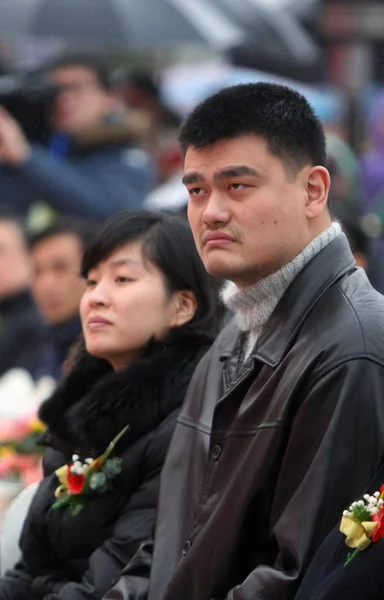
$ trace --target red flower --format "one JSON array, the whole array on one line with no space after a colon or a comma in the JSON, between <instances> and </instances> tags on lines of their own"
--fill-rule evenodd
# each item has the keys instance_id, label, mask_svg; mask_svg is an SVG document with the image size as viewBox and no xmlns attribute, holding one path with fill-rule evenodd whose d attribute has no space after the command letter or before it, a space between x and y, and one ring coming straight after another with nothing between
<instances>
[{"instance_id":1,"label":"red flower","mask_svg":"<svg viewBox=\"0 0 384 600\"><path fill-rule=\"evenodd\" d=\"M68 482L68 488L70 493L75 495L80 494L81 494L84 488L86 481L86 479L84 475L75 474L71 472L71 466L68 470L68 476L67 474Z\"/></svg>"},{"instance_id":2,"label":"red flower","mask_svg":"<svg viewBox=\"0 0 384 600\"><path fill-rule=\"evenodd\" d=\"M381 509L378 513L373 516L373 521L377 522L378 526L372 536L372 542L376 542L380 540L384 535L384 509Z\"/></svg>"}]
</instances>

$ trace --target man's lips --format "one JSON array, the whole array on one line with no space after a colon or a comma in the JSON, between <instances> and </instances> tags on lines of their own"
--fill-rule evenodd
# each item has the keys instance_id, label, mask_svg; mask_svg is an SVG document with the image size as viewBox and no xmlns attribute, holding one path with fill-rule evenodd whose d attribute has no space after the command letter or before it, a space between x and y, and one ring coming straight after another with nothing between
<instances>
[{"instance_id":1,"label":"man's lips","mask_svg":"<svg viewBox=\"0 0 384 600\"><path fill-rule=\"evenodd\" d=\"M221 231L210 231L205 233L202 237L203 245L209 247L219 246L226 245L235 241L234 237Z\"/></svg>"}]
</instances>

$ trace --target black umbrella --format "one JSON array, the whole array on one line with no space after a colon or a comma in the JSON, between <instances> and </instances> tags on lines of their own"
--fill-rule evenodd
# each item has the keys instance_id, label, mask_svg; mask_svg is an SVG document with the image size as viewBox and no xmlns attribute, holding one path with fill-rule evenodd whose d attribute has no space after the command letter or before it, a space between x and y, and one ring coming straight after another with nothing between
<instances>
[{"instance_id":1,"label":"black umbrella","mask_svg":"<svg viewBox=\"0 0 384 600\"><path fill-rule=\"evenodd\" d=\"M173 44L182 42L207 44L218 49L224 49L240 43L245 37L240 25L235 23L209 0L0 0L0 35L23 35L64 39L68 41L103 44L126 45L137 48Z\"/></svg>"},{"instance_id":2,"label":"black umbrella","mask_svg":"<svg viewBox=\"0 0 384 600\"><path fill-rule=\"evenodd\" d=\"M321 79L324 58L321 50L306 30L297 16L286 8L278 8L272 4L255 0L211 0L214 5L225 13L228 18L237 23L246 31L246 40L237 44L232 44L228 52L228 56L231 62L236 65L259 69L294 78L311 81Z\"/></svg>"}]
</instances>

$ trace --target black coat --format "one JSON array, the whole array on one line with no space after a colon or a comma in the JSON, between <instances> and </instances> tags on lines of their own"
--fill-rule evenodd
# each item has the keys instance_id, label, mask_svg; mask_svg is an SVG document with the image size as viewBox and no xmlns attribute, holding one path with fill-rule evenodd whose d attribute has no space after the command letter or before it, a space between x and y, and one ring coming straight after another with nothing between
<instances>
[{"instance_id":1,"label":"black coat","mask_svg":"<svg viewBox=\"0 0 384 600\"><path fill-rule=\"evenodd\" d=\"M50 363L50 373L55 379L59 379L62 374L65 363L69 356L71 350L75 345L81 334L82 329L80 317L78 315L63 323L53 325L48 328L48 332L49 338L52 348Z\"/></svg>"},{"instance_id":2,"label":"black coat","mask_svg":"<svg viewBox=\"0 0 384 600\"><path fill-rule=\"evenodd\" d=\"M49 367L51 346L48 339L47 330L42 321L32 297L28 291L23 291L11 297L1 300L0 305L0 377L9 370L13 368L21 368L29 372L34 379L51 372Z\"/></svg>"},{"instance_id":3,"label":"black coat","mask_svg":"<svg viewBox=\"0 0 384 600\"><path fill-rule=\"evenodd\" d=\"M222 333L197 368L181 411L163 472L149 586L148 579L151 545L144 545L126 569L121 581L107 596L108 600L128 600L146 597L150 600L293 600L308 565L325 538L336 523L346 503L370 481L384 446L384 298L373 289L362 269L357 269L346 239L342 234L315 256L290 285L263 329L253 351L245 362L241 362L241 336L231 324Z\"/></svg>"},{"instance_id":4,"label":"black coat","mask_svg":"<svg viewBox=\"0 0 384 600\"><path fill-rule=\"evenodd\" d=\"M40 416L50 426L43 438L48 447L45 455L44 478L31 505L21 536L22 562L0 580L0 600L100 600L137 549L141 541L150 536L154 526L160 474L181 403L198 359L206 348L206 342L190 338L180 343L171 344L167 347L158 345L152 347L145 357L125 370L114 374L107 362L90 357L85 353L75 364L72 370L50 399L42 405ZM73 516L67 507L52 511L54 492L58 485L55 469L70 462L73 454L95 458L104 452L111 441L128 423L131 427L116 447L116 455L122 458L122 472L112 480L113 489L101 495L87 496L86 505L77 516Z\"/></svg>"},{"instance_id":5,"label":"black coat","mask_svg":"<svg viewBox=\"0 0 384 600\"><path fill-rule=\"evenodd\" d=\"M345 537L339 530L339 523L324 542L313 560L295 600L383 600L384 596L384 539L378 541L362 552L348 565L344 567L348 555L352 550L345 545ZM365 493L374 494L384 483L384 460L382 460L380 468L370 484L366 489L356 496L355 500L361 500ZM368 431L364 430L361 435L368 435Z\"/></svg>"}]
</instances>

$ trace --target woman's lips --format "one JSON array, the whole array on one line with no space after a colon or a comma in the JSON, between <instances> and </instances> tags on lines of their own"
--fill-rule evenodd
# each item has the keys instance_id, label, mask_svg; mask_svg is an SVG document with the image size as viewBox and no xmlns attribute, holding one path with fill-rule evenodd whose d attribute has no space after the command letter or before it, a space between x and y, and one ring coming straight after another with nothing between
<instances>
[{"instance_id":1,"label":"woman's lips","mask_svg":"<svg viewBox=\"0 0 384 600\"><path fill-rule=\"evenodd\" d=\"M87 323L89 329L97 329L106 327L111 325L113 324L109 321L105 319L99 317L95 317L90 319L89 319Z\"/></svg>"}]
</instances>

